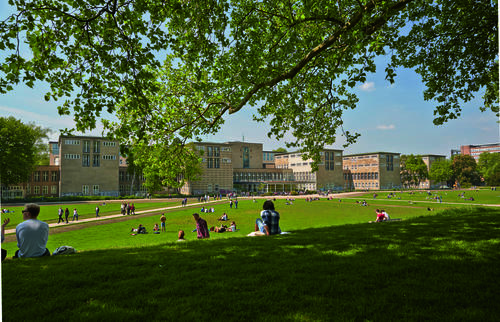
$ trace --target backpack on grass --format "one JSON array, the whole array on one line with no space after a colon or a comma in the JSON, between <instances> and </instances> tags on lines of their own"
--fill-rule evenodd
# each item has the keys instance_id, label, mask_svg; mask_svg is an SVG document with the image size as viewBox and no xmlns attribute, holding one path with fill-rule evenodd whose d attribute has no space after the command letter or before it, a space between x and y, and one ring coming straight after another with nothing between
<instances>
[{"instance_id":1,"label":"backpack on grass","mask_svg":"<svg viewBox=\"0 0 500 322\"><path fill-rule=\"evenodd\" d=\"M76 253L76 250L71 246L59 246L53 253L53 255L63 255L72 254Z\"/></svg>"}]
</instances>

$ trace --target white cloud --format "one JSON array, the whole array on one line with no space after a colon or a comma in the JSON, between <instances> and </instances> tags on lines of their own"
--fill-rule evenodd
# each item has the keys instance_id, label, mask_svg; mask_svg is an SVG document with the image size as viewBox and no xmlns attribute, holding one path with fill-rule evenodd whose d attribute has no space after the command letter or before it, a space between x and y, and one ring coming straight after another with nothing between
<instances>
[{"instance_id":1,"label":"white cloud","mask_svg":"<svg viewBox=\"0 0 500 322\"><path fill-rule=\"evenodd\" d=\"M389 124L391 125L380 125L376 127L377 129L382 130L393 130L395 129L395 125L393 124Z\"/></svg>"},{"instance_id":2,"label":"white cloud","mask_svg":"<svg viewBox=\"0 0 500 322\"><path fill-rule=\"evenodd\" d=\"M363 91L370 92L375 90L375 86L374 82L367 82L363 84L358 87Z\"/></svg>"}]
</instances>

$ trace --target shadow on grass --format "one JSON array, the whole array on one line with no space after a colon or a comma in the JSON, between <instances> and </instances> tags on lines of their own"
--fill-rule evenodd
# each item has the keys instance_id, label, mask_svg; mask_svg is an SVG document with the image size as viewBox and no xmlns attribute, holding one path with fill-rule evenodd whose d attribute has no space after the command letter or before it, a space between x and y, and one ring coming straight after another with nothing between
<instances>
[{"instance_id":1,"label":"shadow on grass","mask_svg":"<svg viewBox=\"0 0 500 322\"><path fill-rule=\"evenodd\" d=\"M499 321L499 308L500 212L495 209L476 208L445 211L438 215L421 217L399 222L350 225L295 231L288 235L269 237L237 238L164 244L158 247L134 248L87 252L69 256L22 260L8 260L2 264L3 310L4 321L17 320L168 320L182 321L205 320L291 321L374 320Z\"/></svg>"}]
</instances>

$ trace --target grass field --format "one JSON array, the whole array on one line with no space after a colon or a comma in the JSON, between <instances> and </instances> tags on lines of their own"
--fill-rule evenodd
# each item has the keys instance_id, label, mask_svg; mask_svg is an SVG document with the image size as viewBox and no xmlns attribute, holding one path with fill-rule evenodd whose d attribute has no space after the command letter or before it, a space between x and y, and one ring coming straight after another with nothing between
<instances>
[{"instance_id":1,"label":"grass field","mask_svg":"<svg viewBox=\"0 0 500 322\"><path fill-rule=\"evenodd\" d=\"M161 235L129 236L127 229L130 225L111 224L106 229L115 234L102 239L117 239L115 249L85 250L104 241L93 241L104 233L86 233L87 243L78 254L45 258L4 261L2 265L2 304L4 321L34 320L49 321L132 321L141 320L164 321L376 321L500 321L500 267L499 209L474 207L428 212L424 208L394 207L388 212L394 217L404 217L404 221L372 224L365 222L373 217L372 208L331 201L297 202L292 206L279 205L284 230L291 231L287 236L224 238L240 234L226 233L212 236L211 240L176 242L169 238L179 226L194 227L188 210L168 214L169 233ZM260 204L240 203L242 207L229 213L229 217L237 218L241 225L250 225ZM67 234L76 240L75 232L50 235L50 240ZM131 242L128 246L122 244L125 239ZM167 239L159 242L155 237Z\"/></svg>"},{"instance_id":2,"label":"grass field","mask_svg":"<svg viewBox=\"0 0 500 322\"><path fill-rule=\"evenodd\" d=\"M151 245L156 245L177 240L177 234L180 229L185 231L187 240L196 240L196 234L191 231L196 227L192 214L199 211L202 206L187 208L166 212L167 220L167 232L160 234L151 234L154 223L159 223L159 214L141 218L130 217L125 221L50 235L47 247L52 251L56 248L63 245L70 245L81 251L100 249L131 247L139 247ZM323 200L308 202L302 199L297 199L293 205L286 205L286 200L279 199L275 202L277 210L281 213L280 225L283 231L295 231L305 229L348 224L364 223L376 219L375 208L385 208L392 218L401 218L406 219L417 216L429 215L427 204L411 204L395 205L382 200L375 200L366 207L356 204L354 200ZM230 208L228 204L211 205L216 209L216 213L202 213L202 217L207 220L209 227L222 224L217 219L224 211L229 215L229 222L234 220L240 230L236 232L218 234L214 232L210 238L214 239L244 236L254 230L255 221L262 207L262 199L255 203L250 200L240 200L238 209ZM136 227L140 224L144 225L150 233L146 235L130 236L131 227ZM8 250L9 254L13 254L17 248L16 242L4 243L3 248ZM445 208L444 204L439 206Z\"/></svg>"},{"instance_id":3,"label":"grass field","mask_svg":"<svg viewBox=\"0 0 500 322\"><path fill-rule=\"evenodd\" d=\"M41 205L41 211L39 217L39 219L48 223L58 222L58 211L59 207L68 208L70 212L69 220L71 221L73 216L73 209L76 208L79 215L79 219L90 218L95 217L95 210L96 206L99 206L100 210L99 216L103 216L121 213L120 212L120 205L122 201L105 201L105 205L103 205L104 201L99 202L87 203L55 204ZM169 201L153 202L132 200L136 208L136 212L144 210L155 209L163 207L169 207L175 205L179 205L180 201L175 200ZM8 216L11 220L10 226L16 225L23 221L21 211L25 206L6 206L2 207L14 212L2 215L4 216Z\"/></svg>"}]
</instances>

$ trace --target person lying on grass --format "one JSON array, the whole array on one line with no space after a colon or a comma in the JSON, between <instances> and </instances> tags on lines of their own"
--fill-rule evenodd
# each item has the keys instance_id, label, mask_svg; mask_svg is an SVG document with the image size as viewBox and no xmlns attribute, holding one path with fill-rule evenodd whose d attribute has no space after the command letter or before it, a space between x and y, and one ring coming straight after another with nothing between
<instances>
[{"instance_id":1,"label":"person lying on grass","mask_svg":"<svg viewBox=\"0 0 500 322\"><path fill-rule=\"evenodd\" d=\"M281 232L279 225L280 216L278 212L275 211L274 203L270 200L266 200L263 205L263 209L260 215L261 217L256 220L255 231L259 231L264 234L269 236L270 235L280 234Z\"/></svg>"},{"instance_id":2,"label":"person lying on grass","mask_svg":"<svg viewBox=\"0 0 500 322\"><path fill-rule=\"evenodd\" d=\"M222 213L224 214L217 220L222 221L227 221L228 219L228 217L226 213Z\"/></svg>"}]
</instances>

